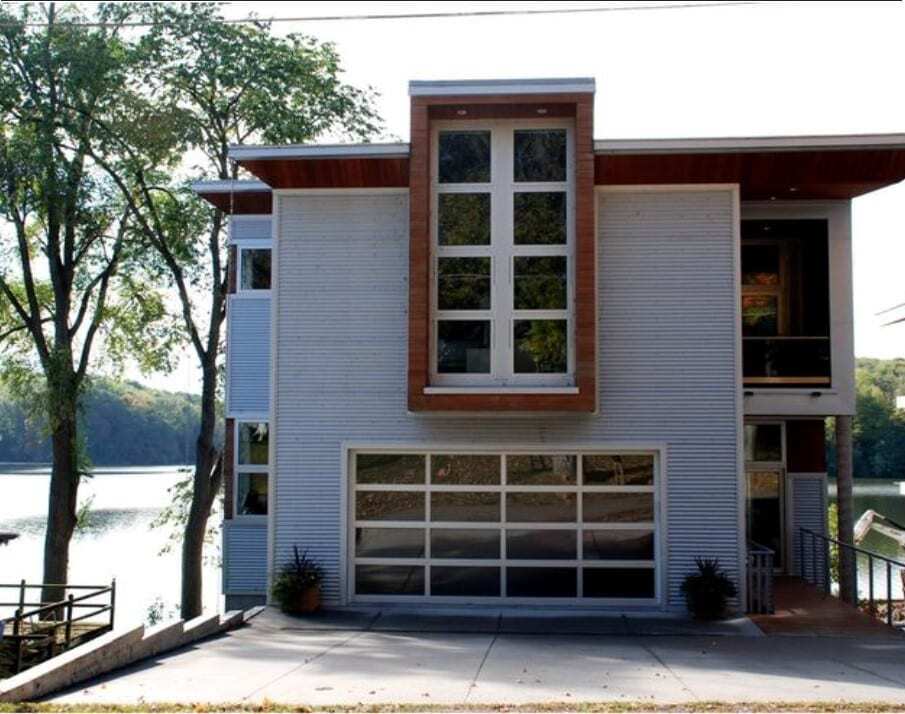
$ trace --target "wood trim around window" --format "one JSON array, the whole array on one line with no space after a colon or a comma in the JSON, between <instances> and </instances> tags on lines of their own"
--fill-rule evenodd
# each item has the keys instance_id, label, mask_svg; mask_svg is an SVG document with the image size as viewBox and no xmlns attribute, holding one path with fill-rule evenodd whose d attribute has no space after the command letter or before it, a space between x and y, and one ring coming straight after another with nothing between
<instances>
[{"instance_id":1,"label":"wood trim around window","mask_svg":"<svg viewBox=\"0 0 905 714\"><path fill-rule=\"evenodd\" d=\"M231 520L234 516L234 507L235 499L234 490L235 472L234 468L235 452L235 440L236 420L232 418L225 418L224 447L222 461L222 475L224 487L224 519Z\"/></svg>"},{"instance_id":2,"label":"wood trim around window","mask_svg":"<svg viewBox=\"0 0 905 714\"><path fill-rule=\"evenodd\" d=\"M455 97L411 97L410 201L408 407L412 412L433 411L469 412L494 411L575 412L594 413L597 405L597 365L596 358L597 324L596 255L594 194L593 93L582 94ZM433 119L447 119L461 107L467 111L462 119L471 119L468 112L478 105L482 118L511 118L513 114L538 117L538 110L555 107L558 116L575 112L575 369L576 391L572 393L526 392L513 393L486 387L449 393L424 393L429 386L431 341L430 301L431 249L430 211L431 123Z\"/></svg>"}]
</instances>

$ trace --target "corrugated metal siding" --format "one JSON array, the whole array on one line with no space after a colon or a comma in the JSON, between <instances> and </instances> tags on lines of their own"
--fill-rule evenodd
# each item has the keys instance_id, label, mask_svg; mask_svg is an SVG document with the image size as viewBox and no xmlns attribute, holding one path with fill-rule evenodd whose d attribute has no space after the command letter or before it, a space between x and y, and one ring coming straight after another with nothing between
<instances>
[{"instance_id":1,"label":"corrugated metal siding","mask_svg":"<svg viewBox=\"0 0 905 714\"><path fill-rule=\"evenodd\" d=\"M266 594L267 584L267 528L265 523L245 523L240 520L226 520L223 525L223 591L227 594Z\"/></svg>"},{"instance_id":2,"label":"corrugated metal siding","mask_svg":"<svg viewBox=\"0 0 905 714\"><path fill-rule=\"evenodd\" d=\"M792 551L790 555L791 573L796 574L802 573L799 567L802 560L802 538L799 528L803 527L821 534L826 534L827 524L827 486L825 477L803 476L790 475L791 485L791 541ZM813 538L805 536L803 541L805 574L813 580L815 574L821 584L825 575L825 544L819 540L814 548Z\"/></svg>"},{"instance_id":3,"label":"corrugated metal siding","mask_svg":"<svg viewBox=\"0 0 905 714\"><path fill-rule=\"evenodd\" d=\"M237 296L230 296L228 307L228 336L227 355L229 370L227 377L227 415L243 413L269 413L270 390L271 314L271 298Z\"/></svg>"},{"instance_id":4,"label":"corrugated metal siding","mask_svg":"<svg viewBox=\"0 0 905 714\"><path fill-rule=\"evenodd\" d=\"M732 193L692 190L687 192L603 194L599 205L600 366L600 415L486 416L417 415L406 412L408 204L405 194L281 196L276 269L278 286L275 411L275 560L282 563L297 543L326 565L325 595L329 603L340 600L342 442L480 444L565 443L601 447L617 442L668 442L668 561L670 607L684 607L677 590L695 555L716 555L732 575L738 573L737 384L734 331L735 315Z\"/></svg>"},{"instance_id":5,"label":"corrugated metal siding","mask_svg":"<svg viewBox=\"0 0 905 714\"><path fill-rule=\"evenodd\" d=\"M235 216L231 218L231 233L230 238L232 241L253 239L271 239L272 235L272 223L270 217L250 216Z\"/></svg>"}]
</instances>

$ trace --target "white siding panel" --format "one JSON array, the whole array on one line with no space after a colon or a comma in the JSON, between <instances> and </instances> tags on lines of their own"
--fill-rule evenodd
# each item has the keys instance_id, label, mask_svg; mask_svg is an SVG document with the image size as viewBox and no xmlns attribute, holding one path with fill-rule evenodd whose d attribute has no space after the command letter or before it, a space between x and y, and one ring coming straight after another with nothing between
<instances>
[{"instance_id":1,"label":"white siding panel","mask_svg":"<svg viewBox=\"0 0 905 714\"><path fill-rule=\"evenodd\" d=\"M676 609L683 607L677 588L696 555L718 556L731 575L739 574L737 389L735 327L733 194L729 190L602 194L599 198L599 415L473 416L409 414L406 408L408 262L408 203L406 194L281 195L276 264L278 338L275 359L275 462L274 557L277 564L288 558L295 543L326 565L325 597L328 603L340 602L342 463L342 442L423 445L442 443L469 445L570 444L601 448L613 443L668 444L668 605Z\"/></svg>"},{"instance_id":2,"label":"white siding panel","mask_svg":"<svg viewBox=\"0 0 905 714\"><path fill-rule=\"evenodd\" d=\"M262 523L244 523L238 520L225 520L223 527L223 590L225 594L265 594L267 589L267 526Z\"/></svg>"},{"instance_id":3,"label":"white siding panel","mask_svg":"<svg viewBox=\"0 0 905 714\"><path fill-rule=\"evenodd\" d=\"M827 534L827 485L825 476L802 476L790 475L791 485L791 536L790 573L799 574L802 561L802 539L799 528L806 528L820 534ZM813 579L815 573L819 582L823 584L823 575L825 571L825 543L818 541L815 546L813 537L807 536L803 538L805 575Z\"/></svg>"},{"instance_id":4,"label":"white siding panel","mask_svg":"<svg viewBox=\"0 0 905 714\"><path fill-rule=\"evenodd\" d=\"M271 298L231 296L228 305L228 335L227 356L229 373L227 379L227 409L229 415L248 413L264 414L269 413L270 387L271 315Z\"/></svg>"},{"instance_id":5,"label":"white siding panel","mask_svg":"<svg viewBox=\"0 0 905 714\"><path fill-rule=\"evenodd\" d=\"M263 239L270 240L272 236L272 222L270 216L234 216L231 220L231 226L230 241L257 239Z\"/></svg>"}]
</instances>

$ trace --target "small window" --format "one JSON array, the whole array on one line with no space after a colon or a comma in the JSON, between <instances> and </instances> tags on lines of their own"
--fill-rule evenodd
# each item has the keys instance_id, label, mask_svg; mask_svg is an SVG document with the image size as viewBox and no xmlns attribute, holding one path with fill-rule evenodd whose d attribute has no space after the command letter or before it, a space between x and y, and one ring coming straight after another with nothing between
<instances>
[{"instance_id":1,"label":"small window","mask_svg":"<svg viewBox=\"0 0 905 714\"><path fill-rule=\"evenodd\" d=\"M745 459L749 462L781 462L783 458L782 435L782 425L777 423L771 424L754 424L745 424Z\"/></svg>"},{"instance_id":2,"label":"small window","mask_svg":"<svg viewBox=\"0 0 905 714\"><path fill-rule=\"evenodd\" d=\"M515 245L565 245L567 241L566 206L566 192L543 192L515 192L513 198L513 236Z\"/></svg>"},{"instance_id":3,"label":"small window","mask_svg":"<svg viewBox=\"0 0 905 714\"><path fill-rule=\"evenodd\" d=\"M238 478L237 499L237 515L266 515L268 503L268 473L240 473Z\"/></svg>"},{"instance_id":4,"label":"small window","mask_svg":"<svg viewBox=\"0 0 905 714\"><path fill-rule=\"evenodd\" d=\"M440 246L488 246L491 242L491 195L487 193L447 193L438 195L438 240Z\"/></svg>"},{"instance_id":5,"label":"small window","mask_svg":"<svg viewBox=\"0 0 905 714\"><path fill-rule=\"evenodd\" d=\"M525 374L538 373L549 374L566 373L568 369L567 320L514 320L514 362L515 372Z\"/></svg>"},{"instance_id":6,"label":"small window","mask_svg":"<svg viewBox=\"0 0 905 714\"><path fill-rule=\"evenodd\" d=\"M488 183L491 179L491 133L487 131L444 131L439 134L438 174L440 183Z\"/></svg>"},{"instance_id":7,"label":"small window","mask_svg":"<svg viewBox=\"0 0 905 714\"><path fill-rule=\"evenodd\" d=\"M516 182L562 182L566 180L567 135L563 128L553 130L518 130L514 132L514 178Z\"/></svg>"},{"instance_id":8,"label":"small window","mask_svg":"<svg viewBox=\"0 0 905 714\"><path fill-rule=\"evenodd\" d=\"M235 512L237 516L266 516L268 512L269 470L269 427L267 422L242 421L236 424L236 456L235 460L236 488Z\"/></svg>"},{"instance_id":9,"label":"small window","mask_svg":"<svg viewBox=\"0 0 905 714\"><path fill-rule=\"evenodd\" d=\"M240 291L271 290L271 248L240 248L240 272L239 287Z\"/></svg>"}]
</instances>

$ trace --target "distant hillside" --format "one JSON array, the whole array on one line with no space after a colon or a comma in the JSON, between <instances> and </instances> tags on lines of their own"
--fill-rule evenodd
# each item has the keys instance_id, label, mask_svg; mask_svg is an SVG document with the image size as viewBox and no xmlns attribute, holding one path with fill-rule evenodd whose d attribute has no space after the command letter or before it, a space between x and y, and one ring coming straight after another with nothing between
<instances>
[{"instance_id":1,"label":"distant hillside","mask_svg":"<svg viewBox=\"0 0 905 714\"><path fill-rule=\"evenodd\" d=\"M194 460L193 452L199 417L199 396L151 389L133 382L122 382L106 379L95 379L86 394L82 419L82 432L89 457L94 465L151 465L188 463ZM26 417L26 410L10 396L9 392L0 383L0 462L49 462L51 458L50 443L42 429Z\"/></svg>"}]
</instances>

